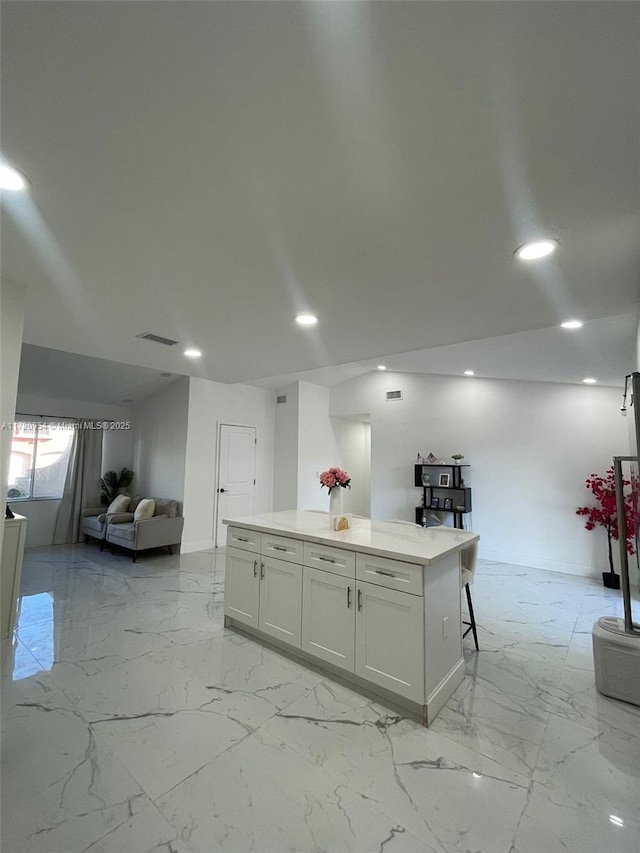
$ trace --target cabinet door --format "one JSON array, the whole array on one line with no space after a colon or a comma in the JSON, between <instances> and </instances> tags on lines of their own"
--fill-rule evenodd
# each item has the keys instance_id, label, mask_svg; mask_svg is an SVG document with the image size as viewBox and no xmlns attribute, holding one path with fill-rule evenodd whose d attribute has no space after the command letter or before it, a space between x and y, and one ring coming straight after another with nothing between
<instances>
[{"instance_id":1,"label":"cabinet door","mask_svg":"<svg viewBox=\"0 0 640 853\"><path fill-rule=\"evenodd\" d=\"M224 611L227 616L258 629L259 587L259 576L260 556L251 552L229 547L226 554L225 577Z\"/></svg>"},{"instance_id":2,"label":"cabinet door","mask_svg":"<svg viewBox=\"0 0 640 853\"><path fill-rule=\"evenodd\" d=\"M356 604L356 674L420 704L424 704L424 633L423 598L360 581L357 585Z\"/></svg>"},{"instance_id":3,"label":"cabinet door","mask_svg":"<svg viewBox=\"0 0 640 853\"><path fill-rule=\"evenodd\" d=\"M259 629L299 649L301 641L302 587L302 567L298 564L262 556L260 568L260 586Z\"/></svg>"},{"instance_id":4,"label":"cabinet door","mask_svg":"<svg viewBox=\"0 0 640 853\"><path fill-rule=\"evenodd\" d=\"M346 578L336 574L305 566L303 576L302 649L307 652L353 673L355 662L355 582L353 578Z\"/></svg>"}]
</instances>

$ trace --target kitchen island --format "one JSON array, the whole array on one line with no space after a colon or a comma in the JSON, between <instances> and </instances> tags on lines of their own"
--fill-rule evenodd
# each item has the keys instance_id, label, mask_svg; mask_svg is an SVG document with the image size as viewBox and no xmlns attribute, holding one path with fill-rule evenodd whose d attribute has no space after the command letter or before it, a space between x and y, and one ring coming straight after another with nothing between
<instances>
[{"instance_id":1,"label":"kitchen island","mask_svg":"<svg viewBox=\"0 0 640 853\"><path fill-rule=\"evenodd\" d=\"M464 677L461 622L460 551L479 539L476 534L450 528L421 528L415 525L352 518L350 530L331 531L328 513L292 510L224 520L228 527L225 581L225 626L237 628L278 647L363 690L419 716L425 726L430 724Z\"/></svg>"}]
</instances>

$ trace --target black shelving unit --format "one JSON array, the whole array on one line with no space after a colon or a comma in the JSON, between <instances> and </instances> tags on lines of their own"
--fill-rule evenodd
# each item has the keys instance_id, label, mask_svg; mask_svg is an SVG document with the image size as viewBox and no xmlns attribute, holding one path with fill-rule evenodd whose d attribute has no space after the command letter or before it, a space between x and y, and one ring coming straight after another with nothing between
<instances>
[{"instance_id":1,"label":"black shelving unit","mask_svg":"<svg viewBox=\"0 0 640 853\"><path fill-rule=\"evenodd\" d=\"M453 513L453 526L460 529L464 528L462 516L472 511L471 488L464 484L464 470L471 465L462 465L442 463L426 464L414 464L415 474L414 486L422 488L424 506L415 507L415 522L421 525L424 512L435 511Z\"/></svg>"}]
</instances>

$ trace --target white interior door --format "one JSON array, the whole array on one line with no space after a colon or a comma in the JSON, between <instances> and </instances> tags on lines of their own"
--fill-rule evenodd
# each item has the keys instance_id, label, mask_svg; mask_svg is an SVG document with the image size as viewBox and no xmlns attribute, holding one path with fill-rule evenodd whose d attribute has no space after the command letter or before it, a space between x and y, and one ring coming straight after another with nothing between
<instances>
[{"instance_id":1,"label":"white interior door","mask_svg":"<svg viewBox=\"0 0 640 853\"><path fill-rule=\"evenodd\" d=\"M226 526L222 524L222 518L252 515L255 510L255 491L256 445L257 427L219 424L219 442L216 514L216 546L220 547L226 544Z\"/></svg>"}]
</instances>

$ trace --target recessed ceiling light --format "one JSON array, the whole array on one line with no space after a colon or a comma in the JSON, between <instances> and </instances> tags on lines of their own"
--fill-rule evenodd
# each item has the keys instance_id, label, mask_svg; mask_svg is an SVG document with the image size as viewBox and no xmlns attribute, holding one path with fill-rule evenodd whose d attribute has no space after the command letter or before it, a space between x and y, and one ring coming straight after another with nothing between
<instances>
[{"instance_id":1,"label":"recessed ceiling light","mask_svg":"<svg viewBox=\"0 0 640 853\"><path fill-rule=\"evenodd\" d=\"M465 376L474 376L475 374L473 370L465 370L464 373Z\"/></svg>"},{"instance_id":2,"label":"recessed ceiling light","mask_svg":"<svg viewBox=\"0 0 640 853\"><path fill-rule=\"evenodd\" d=\"M27 186L27 180L20 172L6 163L0 163L0 189L11 191L19 191L24 190Z\"/></svg>"},{"instance_id":3,"label":"recessed ceiling light","mask_svg":"<svg viewBox=\"0 0 640 853\"><path fill-rule=\"evenodd\" d=\"M545 239L524 244L516 250L515 254L520 260L527 261L539 260L553 253L558 248L558 241L551 239Z\"/></svg>"},{"instance_id":4,"label":"recessed ceiling light","mask_svg":"<svg viewBox=\"0 0 640 853\"><path fill-rule=\"evenodd\" d=\"M561 327L567 329L577 329L583 327L583 322L579 320L575 319L573 320L569 320L561 323Z\"/></svg>"},{"instance_id":5,"label":"recessed ceiling light","mask_svg":"<svg viewBox=\"0 0 640 853\"><path fill-rule=\"evenodd\" d=\"M587 377L581 381L585 384L596 384L597 382L597 378Z\"/></svg>"},{"instance_id":6,"label":"recessed ceiling light","mask_svg":"<svg viewBox=\"0 0 640 853\"><path fill-rule=\"evenodd\" d=\"M384 365L378 365L377 368L377 370L382 371L386 371L387 369L388 368Z\"/></svg>"},{"instance_id":7,"label":"recessed ceiling light","mask_svg":"<svg viewBox=\"0 0 640 853\"><path fill-rule=\"evenodd\" d=\"M609 815L609 820L613 825L620 826L620 827L624 826L624 822L623 819L616 815Z\"/></svg>"},{"instance_id":8,"label":"recessed ceiling light","mask_svg":"<svg viewBox=\"0 0 640 853\"><path fill-rule=\"evenodd\" d=\"M318 321L318 317L310 313L302 313L297 315L295 319L298 324L302 326L314 326Z\"/></svg>"},{"instance_id":9,"label":"recessed ceiling light","mask_svg":"<svg viewBox=\"0 0 640 853\"><path fill-rule=\"evenodd\" d=\"M202 353L200 350L193 348L189 348L184 351L184 355L189 358L194 358L194 359L202 357Z\"/></svg>"}]
</instances>

